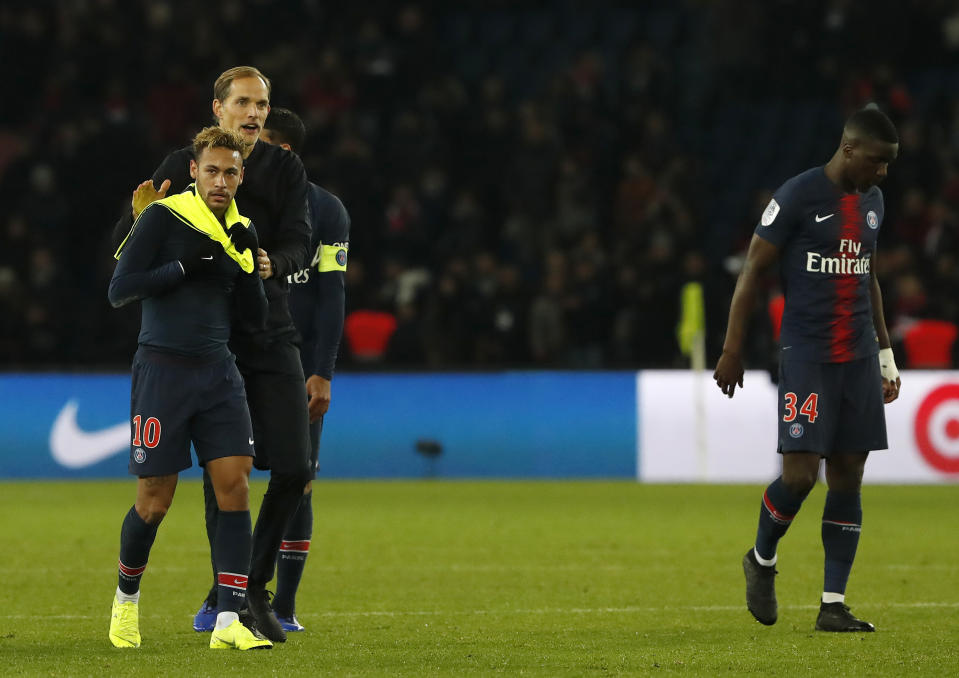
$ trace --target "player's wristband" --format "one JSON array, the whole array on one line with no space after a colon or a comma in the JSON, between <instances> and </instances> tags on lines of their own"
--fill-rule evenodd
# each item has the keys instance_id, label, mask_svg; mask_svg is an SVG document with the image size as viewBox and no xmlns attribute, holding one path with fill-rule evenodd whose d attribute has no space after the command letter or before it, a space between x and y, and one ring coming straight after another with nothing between
<instances>
[{"instance_id":1,"label":"player's wristband","mask_svg":"<svg viewBox=\"0 0 959 678\"><path fill-rule=\"evenodd\" d=\"M900 376L895 362L892 348L885 348L879 350L879 361L882 378L894 383Z\"/></svg>"}]
</instances>

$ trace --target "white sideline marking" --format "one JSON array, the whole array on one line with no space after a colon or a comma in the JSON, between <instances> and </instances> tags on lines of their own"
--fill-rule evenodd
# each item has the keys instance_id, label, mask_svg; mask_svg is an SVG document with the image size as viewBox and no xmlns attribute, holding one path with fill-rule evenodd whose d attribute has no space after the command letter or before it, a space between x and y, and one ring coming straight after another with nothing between
<instances>
[{"instance_id":1,"label":"white sideline marking","mask_svg":"<svg viewBox=\"0 0 959 678\"><path fill-rule=\"evenodd\" d=\"M402 570L419 571L512 573L517 572L576 572L580 571L597 572L625 572L636 571L651 572L673 568L671 564L626 565L592 564L527 565L493 565L471 564L438 565L422 564L403 564ZM877 569L898 571L951 572L959 572L959 563L919 564L885 564L876 566ZM363 567L310 563L310 571L337 573L349 569L353 571L370 571L382 569L374 566ZM166 573L195 572L196 568L192 566L166 565L150 565L151 574ZM73 574L103 574L104 568L99 566L90 568L71 568ZM36 574L62 573L62 568L32 567L29 572ZM9 575L22 576L23 568L0 567L0 576Z\"/></svg>"},{"instance_id":2,"label":"white sideline marking","mask_svg":"<svg viewBox=\"0 0 959 678\"><path fill-rule=\"evenodd\" d=\"M305 618L314 617L373 616L421 616L462 615L553 614L616 614L649 613L672 611L713 611L720 612L745 610L745 605L716 605L712 606L636 606L589 608L544 608L456 611L332 611L299 615ZM862 608L935 608L939 607L952 608L959 608L959 602L912 602L908 603L858 604ZM780 606L780 609L792 609L796 610L819 609L819 604L813 605L792 605Z\"/></svg>"},{"instance_id":3,"label":"white sideline marking","mask_svg":"<svg viewBox=\"0 0 959 678\"><path fill-rule=\"evenodd\" d=\"M298 617L309 618L336 617L371 617L497 615L591 614L617 614L650 613L672 611L724 612L746 610L744 605L715 605L711 606L638 606L583 608L526 608L490 610L484 609L462 611L456 610L415 610L403 611L383 610L361 611L332 611L298 614ZM959 601L949 602L919 602L858 603L857 608L875 609L880 608L959 608ZM104 615L53 615L31 614L29 615L0 615L0 619L102 619ZM779 609L804 610L818 609L818 605L781 605Z\"/></svg>"}]
</instances>

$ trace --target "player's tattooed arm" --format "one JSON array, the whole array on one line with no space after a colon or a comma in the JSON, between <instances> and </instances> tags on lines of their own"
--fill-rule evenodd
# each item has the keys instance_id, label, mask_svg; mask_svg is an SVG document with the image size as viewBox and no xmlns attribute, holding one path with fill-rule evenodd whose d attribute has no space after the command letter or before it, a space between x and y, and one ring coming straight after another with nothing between
<instances>
[{"instance_id":1,"label":"player's tattooed arm","mask_svg":"<svg viewBox=\"0 0 959 678\"><path fill-rule=\"evenodd\" d=\"M714 373L714 378L722 392L729 397L733 397L737 385L742 388L744 370L742 356L742 347L745 337L745 331L748 319L753 309L759 281L762 275L778 258L779 248L770 242L754 234L751 240L743 268L738 279L731 303L723 351Z\"/></svg>"}]
</instances>

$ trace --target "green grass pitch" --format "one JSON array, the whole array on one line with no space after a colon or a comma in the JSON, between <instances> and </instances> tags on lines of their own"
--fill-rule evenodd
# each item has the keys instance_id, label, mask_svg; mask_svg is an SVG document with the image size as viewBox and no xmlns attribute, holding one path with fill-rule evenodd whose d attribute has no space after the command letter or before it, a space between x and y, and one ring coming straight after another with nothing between
<instances>
[{"instance_id":1,"label":"green grass pitch","mask_svg":"<svg viewBox=\"0 0 959 678\"><path fill-rule=\"evenodd\" d=\"M0 484L0 569L4 582L0 618L0 676L466 676L497 675L566 676L641 675L736 676L849 676L956 675L959 659L959 486L865 488L863 535L847 598L856 614L877 624L875 635L832 635L813 632L823 570L819 528L824 489L815 489L780 548L779 624L766 628L753 621L745 608L741 556L753 539L761 488L738 486L661 486L619 482L317 482L314 497L316 528L297 611L307 630L269 652L212 652L206 635L191 631L191 621L210 581L199 484L185 481L158 536L142 585L140 650L117 650L107 640L121 519L134 498L133 482L16 482ZM265 485L257 480L252 493L258 502Z\"/></svg>"}]
</instances>

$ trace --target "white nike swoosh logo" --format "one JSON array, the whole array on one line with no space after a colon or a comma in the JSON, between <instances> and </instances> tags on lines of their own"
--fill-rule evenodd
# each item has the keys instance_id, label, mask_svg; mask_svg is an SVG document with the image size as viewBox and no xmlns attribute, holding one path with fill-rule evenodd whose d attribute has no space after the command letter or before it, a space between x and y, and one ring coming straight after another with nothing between
<instances>
[{"instance_id":1,"label":"white nike swoosh logo","mask_svg":"<svg viewBox=\"0 0 959 678\"><path fill-rule=\"evenodd\" d=\"M213 260L213 256L211 255L212 256L201 257L201 259L206 260Z\"/></svg>"},{"instance_id":2,"label":"white nike swoosh logo","mask_svg":"<svg viewBox=\"0 0 959 678\"><path fill-rule=\"evenodd\" d=\"M253 438L249 438L249 443L250 445L254 445L254 440Z\"/></svg>"},{"instance_id":3,"label":"white nike swoosh logo","mask_svg":"<svg viewBox=\"0 0 959 678\"><path fill-rule=\"evenodd\" d=\"M834 216L834 213L832 213L821 218L818 214L815 216L815 221L818 223L826 220Z\"/></svg>"},{"instance_id":4,"label":"white nike swoosh logo","mask_svg":"<svg viewBox=\"0 0 959 678\"><path fill-rule=\"evenodd\" d=\"M86 432L79 428L76 419L79 404L74 400L70 400L62 409L54 422L51 432L49 442L52 458L66 468L80 468L97 463L129 449L131 432L130 424L125 422L94 432Z\"/></svg>"}]
</instances>

